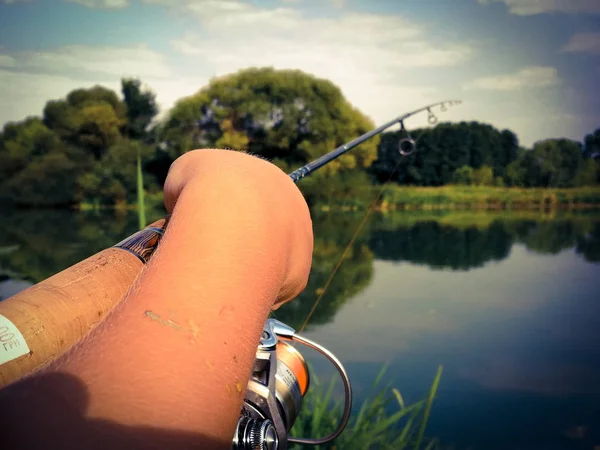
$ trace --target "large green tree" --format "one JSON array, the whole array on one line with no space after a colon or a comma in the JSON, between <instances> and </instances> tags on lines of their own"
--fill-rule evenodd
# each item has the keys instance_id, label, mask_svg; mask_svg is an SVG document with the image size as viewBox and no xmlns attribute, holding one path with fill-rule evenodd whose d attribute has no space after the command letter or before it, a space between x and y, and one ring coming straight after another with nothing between
<instances>
[{"instance_id":1,"label":"large green tree","mask_svg":"<svg viewBox=\"0 0 600 450\"><path fill-rule=\"evenodd\" d=\"M131 139L147 140L150 124L158 113L158 107L155 93L148 89L142 89L141 81L137 79L124 78L121 83L122 87L122 92L126 109L127 123L125 133Z\"/></svg>"},{"instance_id":2,"label":"large green tree","mask_svg":"<svg viewBox=\"0 0 600 450\"><path fill-rule=\"evenodd\" d=\"M581 144L575 141L566 139L548 139L535 143L531 150L524 150L520 152L518 159L510 164L506 171L508 184L513 186L534 187L538 186L549 187L572 187L585 184L589 184L593 182L594 167L591 167L591 175L589 165L586 165Z\"/></svg>"},{"instance_id":3,"label":"large green tree","mask_svg":"<svg viewBox=\"0 0 600 450\"><path fill-rule=\"evenodd\" d=\"M518 150L518 140L515 134L508 130L498 130L490 125L477 122L461 122L456 124L442 123L433 128L411 130L410 135L417 140L418 151L407 157L402 157L398 151L398 141L409 136L403 131L387 133L383 135L378 151L378 156L371 169L377 179L384 181L390 178L402 184L425 186L436 186L452 183L457 169L467 166L477 169L484 167L492 167L494 177L504 177L505 167L517 158ZM397 166L397 172L392 172Z\"/></svg>"},{"instance_id":4,"label":"large green tree","mask_svg":"<svg viewBox=\"0 0 600 450\"><path fill-rule=\"evenodd\" d=\"M168 116L162 130L162 139L172 158L192 149L204 147L230 148L254 153L270 160L287 170L304 164L372 129L374 124L346 101L339 88L329 81L309 75L297 70L277 70L270 68L252 68L212 80L209 85L194 95L178 102ZM319 175L333 174L342 171L368 167L376 157L377 139L372 139L322 169Z\"/></svg>"},{"instance_id":5,"label":"large green tree","mask_svg":"<svg viewBox=\"0 0 600 450\"><path fill-rule=\"evenodd\" d=\"M100 86L87 89L77 89L68 94L66 99L50 101L46 104L43 113L44 123L58 134L64 142L84 149L98 159L114 144L120 139L122 130L127 125L126 107L114 91Z\"/></svg>"},{"instance_id":6,"label":"large green tree","mask_svg":"<svg viewBox=\"0 0 600 450\"><path fill-rule=\"evenodd\" d=\"M39 118L29 118L22 122L7 124L0 136L0 199L23 205L36 206L47 206L70 205L76 200L75 182L80 172L89 166L89 158L78 148L65 144L55 132L47 127Z\"/></svg>"}]
</instances>

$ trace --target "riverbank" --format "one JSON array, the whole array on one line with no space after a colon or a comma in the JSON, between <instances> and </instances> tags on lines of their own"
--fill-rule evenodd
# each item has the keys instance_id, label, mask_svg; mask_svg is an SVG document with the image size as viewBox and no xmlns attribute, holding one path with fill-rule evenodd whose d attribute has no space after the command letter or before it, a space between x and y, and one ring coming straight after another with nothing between
<instances>
[{"instance_id":1,"label":"riverbank","mask_svg":"<svg viewBox=\"0 0 600 450\"><path fill-rule=\"evenodd\" d=\"M384 212L398 210L515 210L525 211L593 209L600 209L600 186L588 187L555 189L472 186L463 186L451 185L439 187L419 187L392 185L384 186L380 198L374 205L374 209ZM320 210L362 210L370 206L379 192L380 187L374 186L359 197L333 198L329 204L319 207Z\"/></svg>"},{"instance_id":2,"label":"riverbank","mask_svg":"<svg viewBox=\"0 0 600 450\"><path fill-rule=\"evenodd\" d=\"M388 185L383 187L383 192L374 207L377 211L385 212L399 210L431 211L440 210L507 210L524 211L600 209L600 186L594 187L566 188L560 189L469 186L416 187L410 186ZM328 203L317 205L317 209L322 211L337 210L363 210L369 207L375 199L381 188L380 186L372 186L353 196L339 196L331 197ZM91 203L81 203L77 209L81 210L108 209L119 211L137 210L137 204L122 204L111 206L104 206ZM162 192L146 194L146 209L164 211Z\"/></svg>"},{"instance_id":3,"label":"riverbank","mask_svg":"<svg viewBox=\"0 0 600 450\"><path fill-rule=\"evenodd\" d=\"M571 209L600 208L600 187L590 187L555 189L529 188L514 188L475 186L412 187L402 187L397 185L385 186L378 208L383 211L393 209L478 209L507 210Z\"/></svg>"}]
</instances>

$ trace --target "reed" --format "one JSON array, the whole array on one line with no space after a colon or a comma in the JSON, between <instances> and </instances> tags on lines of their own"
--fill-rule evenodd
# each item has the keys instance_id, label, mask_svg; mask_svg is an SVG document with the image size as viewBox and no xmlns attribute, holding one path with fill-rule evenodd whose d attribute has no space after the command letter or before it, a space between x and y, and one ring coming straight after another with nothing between
<instances>
[{"instance_id":1,"label":"reed","mask_svg":"<svg viewBox=\"0 0 600 450\"><path fill-rule=\"evenodd\" d=\"M439 367L427 397L423 400L407 405L399 391L388 385L380 390L379 386L386 369L385 365L378 375L372 387L373 392L365 398L357 413L353 414L344 432L334 442L310 448L319 449L335 449L362 450L379 449L400 450L404 449L417 450L423 445L426 450L431 450L440 447L437 439L426 438L424 435L432 404L437 391L443 368ZM332 401L336 378L332 379L328 386L324 386L314 374L311 378L311 386L305 399L303 407L291 431L291 436L314 437L323 437L333 432L337 426L343 410L343 399ZM305 447L294 445L289 448L298 450Z\"/></svg>"},{"instance_id":2,"label":"reed","mask_svg":"<svg viewBox=\"0 0 600 450\"><path fill-rule=\"evenodd\" d=\"M146 224L146 214L144 196L144 192L143 177L140 152L138 148L137 159L137 201L138 223L139 229L145 228Z\"/></svg>"}]
</instances>

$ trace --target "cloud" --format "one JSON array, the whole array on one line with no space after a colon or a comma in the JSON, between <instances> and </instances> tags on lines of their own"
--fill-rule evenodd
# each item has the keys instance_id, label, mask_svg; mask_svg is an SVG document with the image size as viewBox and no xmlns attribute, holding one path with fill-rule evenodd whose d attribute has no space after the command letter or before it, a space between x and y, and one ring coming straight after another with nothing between
<instances>
[{"instance_id":1,"label":"cloud","mask_svg":"<svg viewBox=\"0 0 600 450\"><path fill-rule=\"evenodd\" d=\"M162 92L163 87L190 95L212 77L226 74L251 66L269 66L279 69L298 69L330 80L340 87L348 100L379 124L404 111L438 100L438 87L423 85L417 69L434 70L445 67L454 67L472 58L475 46L464 42L436 42L425 27L401 16L342 12L335 18L319 18L306 15L300 10L281 4L277 7L265 8L234 0L139 0L146 3L162 5L170 11L197 20L194 31L171 42L174 51L169 54L170 65L166 64L165 56L144 46L114 47L68 46L48 51L10 53L0 56L0 67L9 67L14 72L62 77L74 79L72 88L78 88L76 81L117 84L122 76L138 76L155 90L160 101L171 96ZM124 4L126 0L75 0L93 8ZM47 89L43 101L65 95L64 89ZM10 114L11 108L6 108L0 115ZM172 103L160 103L163 110ZM181 80L174 84L168 80Z\"/></svg>"},{"instance_id":2,"label":"cloud","mask_svg":"<svg viewBox=\"0 0 600 450\"><path fill-rule=\"evenodd\" d=\"M564 52L585 53L600 55L600 32L591 32L587 33L580 33L573 35L561 50Z\"/></svg>"},{"instance_id":3,"label":"cloud","mask_svg":"<svg viewBox=\"0 0 600 450\"><path fill-rule=\"evenodd\" d=\"M279 69L298 69L330 80L340 87L348 100L357 107L369 114L376 123L380 123L399 113L399 104L409 108L436 100L438 89L423 85L416 73L418 69L432 70L456 66L470 59L476 50L470 42L434 42L425 27L397 15L382 15L362 13L342 13L334 19L306 17L300 10L288 8L263 9L233 1L226 2L180 5L196 15L201 24L202 33L189 33L172 42L173 48L187 57L192 57L213 68L215 75L221 75L251 66L269 66Z\"/></svg>"},{"instance_id":4,"label":"cloud","mask_svg":"<svg viewBox=\"0 0 600 450\"><path fill-rule=\"evenodd\" d=\"M0 66L12 67L16 70L34 73L63 74L67 73L71 74L84 72L88 74L107 75L114 78L139 73L141 70L156 77L167 77L173 75L172 69L167 64L163 55L157 52L150 50L144 45L124 47L71 45L54 50L30 52L20 52L9 55L0 53Z\"/></svg>"},{"instance_id":5,"label":"cloud","mask_svg":"<svg viewBox=\"0 0 600 450\"><path fill-rule=\"evenodd\" d=\"M514 105L500 105L477 90L463 91L460 86L471 64L482 64L473 58L482 43L456 39L441 39L432 25L419 23L397 14L373 14L339 10L332 17L311 15L282 1L268 7L235 0L134 0L139 3L158 5L166 8L166 19L184 18L193 25L170 43L173 51L161 53L144 46L109 47L87 46L69 46L37 52L0 52L0 65L6 72L32 75L23 78L44 84L44 74L49 77L48 89L44 89L42 101L35 101L23 93L31 102L28 114L40 112L40 105L49 99L62 97L71 89L98 84L118 89L121 76L138 76L155 91L162 111L170 107L176 98L193 94L212 78L252 66L269 66L279 69L298 69L333 82L340 87L347 100L379 125L404 112L440 100L457 97L465 101L465 107L455 108L440 116L441 120L470 120L475 117L503 126L513 118ZM514 125L523 143L539 138L536 125L528 122ZM99 8L135 2L133 0L76 0L87 6ZM0 109L0 121L20 119L24 104ZM522 108L523 115L533 116L543 124L543 116L531 105ZM406 123L413 126L428 126L425 115L419 115ZM72 80L70 88L65 90L53 77ZM546 105L545 112L555 105ZM174 26L168 20L164 26ZM496 91L488 90L490 97Z\"/></svg>"},{"instance_id":6,"label":"cloud","mask_svg":"<svg viewBox=\"0 0 600 450\"><path fill-rule=\"evenodd\" d=\"M478 0L479 4L486 5L493 3L502 2L506 4L510 13L523 16L551 13L584 14L600 14L600 1L596 0Z\"/></svg>"},{"instance_id":7,"label":"cloud","mask_svg":"<svg viewBox=\"0 0 600 450\"><path fill-rule=\"evenodd\" d=\"M17 64L14 58L8 55L6 55L0 54L0 67L13 67Z\"/></svg>"},{"instance_id":8,"label":"cloud","mask_svg":"<svg viewBox=\"0 0 600 450\"><path fill-rule=\"evenodd\" d=\"M478 78L468 83L464 84L463 89L478 89L504 91L517 91L525 89L546 87L558 84L560 82L556 69L551 67L535 66L522 68L518 73Z\"/></svg>"},{"instance_id":9,"label":"cloud","mask_svg":"<svg viewBox=\"0 0 600 450\"><path fill-rule=\"evenodd\" d=\"M144 46L117 47L101 46L67 46L52 51L36 52L21 52L10 55L0 53L0 97L8 107L0 109L0 125L12 120L19 120L30 115L40 115L46 102L52 99L62 98L73 89L102 85L120 92L120 78L125 77L138 77L155 91L163 114L178 99L193 93L208 81L209 76L179 74L173 71L163 55L148 49Z\"/></svg>"},{"instance_id":10,"label":"cloud","mask_svg":"<svg viewBox=\"0 0 600 450\"><path fill-rule=\"evenodd\" d=\"M119 9L129 6L129 0L64 0L68 2L74 3L91 8Z\"/></svg>"}]
</instances>

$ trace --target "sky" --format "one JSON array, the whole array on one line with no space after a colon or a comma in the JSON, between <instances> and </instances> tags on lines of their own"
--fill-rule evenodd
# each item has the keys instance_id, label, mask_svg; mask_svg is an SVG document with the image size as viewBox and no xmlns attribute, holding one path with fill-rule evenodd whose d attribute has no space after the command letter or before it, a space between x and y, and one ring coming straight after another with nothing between
<instances>
[{"instance_id":1,"label":"sky","mask_svg":"<svg viewBox=\"0 0 600 450\"><path fill-rule=\"evenodd\" d=\"M33 115L40 115L47 100L63 98L72 89L102 85L119 91L121 77L137 77L156 93L163 117L178 99L194 94L213 78L253 66L300 70L331 81L340 87L346 99L379 125L405 112L440 100L457 99L464 103L438 115L441 121L478 121L513 130L524 147L542 139L564 137L580 141L600 125L600 0L139 0L0 0L0 126ZM427 125L425 114L406 122L407 127Z\"/></svg>"}]
</instances>

